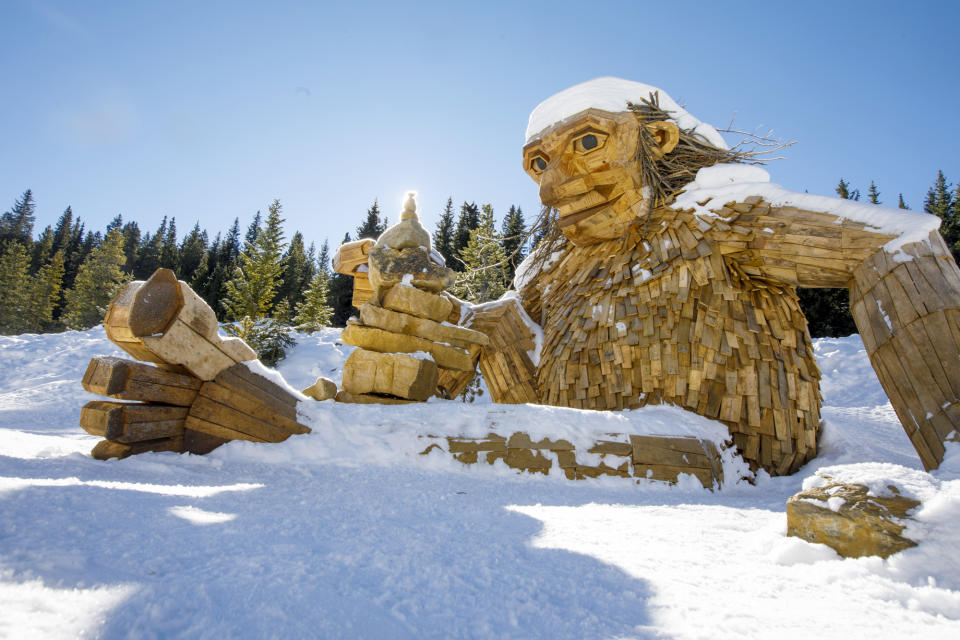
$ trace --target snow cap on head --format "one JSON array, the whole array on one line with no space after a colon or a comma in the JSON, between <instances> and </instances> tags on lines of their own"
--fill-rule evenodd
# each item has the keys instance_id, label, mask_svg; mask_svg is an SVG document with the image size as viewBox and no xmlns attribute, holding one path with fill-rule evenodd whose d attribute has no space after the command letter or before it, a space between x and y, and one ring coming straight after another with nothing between
<instances>
[{"instance_id":1,"label":"snow cap on head","mask_svg":"<svg viewBox=\"0 0 960 640\"><path fill-rule=\"evenodd\" d=\"M728 149L726 143L714 127L697 119L676 103L666 92L651 85L612 77L602 77L573 86L554 95L539 104L530 115L526 135L527 144L547 129L572 117L587 109L594 108L614 113L628 112L627 102L638 104L652 93L658 93L660 108L671 114L671 119L679 128L691 131L705 142L720 149Z\"/></svg>"}]
</instances>

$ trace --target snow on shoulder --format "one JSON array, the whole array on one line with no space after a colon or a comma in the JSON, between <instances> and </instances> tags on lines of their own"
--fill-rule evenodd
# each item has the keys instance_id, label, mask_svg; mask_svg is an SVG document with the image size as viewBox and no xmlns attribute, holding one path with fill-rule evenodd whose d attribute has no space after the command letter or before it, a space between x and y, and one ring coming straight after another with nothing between
<instances>
[{"instance_id":1,"label":"snow on shoulder","mask_svg":"<svg viewBox=\"0 0 960 640\"><path fill-rule=\"evenodd\" d=\"M939 228L940 218L929 214L886 207L833 197L794 192L770 182L770 176L766 171L756 166L731 163L724 163L699 169L695 180L687 185L671 206L675 210L693 209L697 215L706 218L713 217L727 202L743 202L748 196L759 196L773 207L789 207L838 216L838 223L847 220L862 223L881 234L898 236L883 246L887 252L895 255L904 244L926 240L930 232ZM911 260L910 256L902 252L896 255L895 260Z\"/></svg>"},{"instance_id":2,"label":"snow on shoulder","mask_svg":"<svg viewBox=\"0 0 960 640\"><path fill-rule=\"evenodd\" d=\"M697 119L678 104L664 91L648 84L611 77L600 77L563 90L540 103L530 114L526 135L526 144L548 129L590 108L616 113L628 111L627 102L638 103L649 98L652 93L658 93L660 108L672 114L671 120L681 129L690 130L709 144L720 149L728 149L726 143L714 127Z\"/></svg>"}]
</instances>

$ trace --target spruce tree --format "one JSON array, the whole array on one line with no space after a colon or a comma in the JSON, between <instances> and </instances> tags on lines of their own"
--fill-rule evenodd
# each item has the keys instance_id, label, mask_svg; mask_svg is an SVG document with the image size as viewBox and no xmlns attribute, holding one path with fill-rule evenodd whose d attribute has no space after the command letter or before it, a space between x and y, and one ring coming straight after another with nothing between
<instances>
[{"instance_id":1,"label":"spruce tree","mask_svg":"<svg viewBox=\"0 0 960 640\"><path fill-rule=\"evenodd\" d=\"M848 182L841 178L838 185L835 190L839 197L849 200L859 201L860 197L860 192L856 189L851 190Z\"/></svg>"},{"instance_id":2,"label":"spruce tree","mask_svg":"<svg viewBox=\"0 0 960 640\"><path fill-rule=\"evenodd\" d=\"M122 230L124 238L124 250L126 258L124 269L127 273L134 273L136 267L138 254L140 247L141 237L141 233L138 225L134 220L123 225Z\"/></svg>"},{"instance_id":3,"label":"spruce tree","mask_svg":"<svg viewBox=\"0 0 960 640\"><path fill-rule=\"evenodd\" d=\"M30 273L37 273L43 265L47 264L53 256L54 251L53 247L54 239L54 235L52 227L48 225L41 234L38 240L33 243L31 266Z\"/></svg>"},{"instance_id":4,"label":"spruce tree","mask_svg":"<svg viewBox=\"0 0 960 640\"><path fill-rule=\"evenodd\" d=\"M898 208L905 210L909 210L910 208L906 204L903 198L902 194L901 192L898 196L899 200L898 204Z\"/></svg>"},{"instance_id":5,"label":"spruce tree","mask_svg":"<svg viewBox=\"0 0 960 640\"><path fill-rule=\"evenodd\" d=\"M240 262L231 280L226 283L227 296L223 303L227 318L237 322L224 328L227 332L241 338L254 349L266 364L273 366L284 357L285 349L293 343L284 325L289 322L289 303L284 299L277 300L277 290L281 283L285 244L282 227L283 221L279 200L275 200L270 206L266 220L253 236L253 242L245 246L240 256Z\"/></svg>"},{"instance_id":6,"label":"spruce tree","mask_svg":"<svg viewBox=\"0 0 960 640\"><path fill-rule=\"evenodd\" d=\"M330 325L333 317L333 308L327 304L328 292L328 275L324 272L318 269L310 283L301 301L296 308L296 314L293 320L295 328L300 331L312 333Z\"/></svg>"},{"instance_id":7,"label":"spruce tree","mask_svg":"<svg viewBox=\"0 0 960 640\"><path fill-rule=\"evenodd\" d=\"M201 231L198 221L191 230L185 237L179 249L180 278L190 282L194 277L199 266L207 250L208 236L205 230Z\"/></svg>"},{"instance_id":8,"label":"spruce tree","mask_svg":"<svg viewBox=\"0 0 960 640\"><path fill-rule=\"evenodd\" d=\"M442 255L445 261L446 265L452 267L454 260L453 238L454 234L454 215L453 211L452 198L448 198L432 239L434 248Z\"/></svg>"},{"instance_id":9,"label":"spruce tree","mask_svg":"<svg viewBox=\"0 0 960 640\"><path fill-rule=\"evenodd\" d=\"M482 206L483 212L477 228L471 231L469 240L461 255L465 268L458 278L453 290L454 295L474 303L481 303L497 299L506 291L505 265L506 257L502 247L500 234L496 231L493 210L489 203Z\"/></svg>"},{"instance_id":10,"label":"spruce tree","mask_svg":"<svg viewBox=\"0 0 960 640\"><path fill-rule=\"evenodd\" d=\"M332 267L328 240L325 238L317 259L317 272L323 274L329 281Z\"/></svg>"},{"instance_id":11,"label":"spruce tree","mask_svg":"<svg viewBox=\"0 0 960 640\"><path fill-rule=\"evenodd\" d=\"M261 223L262 219L261 212L258 210L255 215L254 218L249 226L244 239L244 246L251 245L255 242L256 238L260 231Z\"/></svg>"},{"instance_id":12,"label":"spruce tree","mask_svg":"<svg viewBox=\"0 0 960 640\"><path fill-rule=\"evenodd\" d=\"M26 331L35 332L47 331L53 328L53 312L60 305L64 265L62 252L57 252L48 263L44 265L32 279L30 290L30 301L25 315Z\"/></svg>"},{"instance_id":13,"label":"spruce tree","mask_svg":"<svg viewBox=\"0 0 960 640\"><path fill-rule=\"evenodd\" d=\"M66 306L62 318L63 323L70 329L87 329L102 321L108 305L129 279L128 275L123 272L126 257L123 250L123 236L120 230L116 229L109 233L102 244L93 250L87 260L80 266L73 287L65 293Z\"/></svg>"},{"instance_id":14,"label":"spruce tree","mask_svg":"<svg viewBox=\"0 0 960 640\"><path fill-rule=\"evenodd\" d=\"M108 233L114 229L122 228L123 224L122 214L117 214L107 225L105 229L105 233Z\"/></svg>"},{"instance_id":15,"label":"spruce tree","mask_svg":"<svg viewBox=\"0 0 960 640\"><path fill-rule=\"evenodd\" d=\"M480 223L480 214L479 209L475 203L470 203L464 202L461 208L453 238L453 261L446 265L456 271L464 271L463 259L461 254L469 242L470 238L470 232L476 229Z\"/></svg>"},{"instance_id":16,"label":"spruce tree","mask_svg":"<svg viewBox=\"0 0 960 640\"><path fill-rule=\"evenodd\" d=\"M27 312L30 300L30 278L29 274L30 258L24 245L15 238L10 238L0 246L0 333L7 335L13 335L25 332L24 317Z\"/></svg>"},{"instance_id":17,"label":"spruce tree","mask_svg":"<svg viewBox=\"0 0 960 640\"><path fill-rule=\"evenodd\" d=\"M160 260L161 267L173 270L179 279L181 274L180 267L180 254L177 241L176 219L172 216L163 236Z\"/></svg>"},{"instance_id":18,"label":"spruce tree","mask_svg":"<svg viewBox=\"0 0 960 640\"><path fill-rule=\"evenodd\" d=\"M924 211L937 216L941 219L940 233L956 261L960 264L960 219L956 215L955 205L950 186L941 169L933 185L928 191L924 203Z\"/></svg>"},{"instance_id":19,"label":"spruce tree","mask_svg":"<svg viewBox=\"0 0 960 640\"><path fill-rule=\"evenodd\" d=\"M380 209L376 198L373 203L366 213L366 217L363 223L357 229L357 239L371 238L374 239L378 238L387 228L386 221L380 219Z\"/></svg>"},{"instance_id":20,"label":"spruce tree","mask_svg":"<svg viewBox=\"0 0 960 640\"><path fill-rule=\"evenodd\" d=\"M512 282L516 267L526 257L523 244L527 233L525 222L521 208L517 206L511 206L503 222L502 229L502 241L504 253L508 260L505 268L507 284Z\"/></svg>"},{"instance_id":21,"label":"spruce tree","mask_svg":"<svg viewBox=\"0 0 960 640\"><path fill-rule=\"evenodd\" d=\"M20 198L16 200L12 208L0 216L0 245L12 240L19 242L28 248L32 241L35 212L35 204L31 190L27 189Z\"/></svg>"},{"instance_id":22,"label":"spruce tree","mask_svg":"<svg viewBox=\"0 0 960 640\"><path fill-rule=\"evenodd\" d=\"M868 198L871 204L880 205L881 201L879 199L879 192L874 182L872 179L868 191Z\"/></svg>"},{"instance_id":23,"label":"spruce tree","mask_svg":"<svg viewBox=\"0 0 960 640\"><path fill-rule=\"evenodd\" d=\"M296 308L303 298L305 290L309 287L315 268L312 260L308 256L305 250L302 233L297 231L291 239L284 257L284 269L278 294L279 298L286 299L291 308Z\"/></svg>"}]
</instances>

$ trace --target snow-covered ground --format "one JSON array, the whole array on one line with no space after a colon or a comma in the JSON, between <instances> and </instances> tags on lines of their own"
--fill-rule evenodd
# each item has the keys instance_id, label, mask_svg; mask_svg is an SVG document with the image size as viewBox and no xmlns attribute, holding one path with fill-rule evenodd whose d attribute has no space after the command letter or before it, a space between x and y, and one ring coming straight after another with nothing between
<instances>
[{"instance_id":1,"label":"snow-covered ground","mask_svg":"<svg viewBox=\"0 0 960 640\"><path fill-rule=\"evenodd\" d=\"M422 433L481 433L490 426L583 437L598 429L702 432L717 426L692 415L661 407L617 414L433 400L425 405L382 408L318 403L307 411L315 432L276 445L233 442L204 457L161 453L102 463L87 456L95 441L77 426L81 406L91 398L78 383L90 356L120 353L97 330L0 338L0 637L9 638L329 638L540 638L959 638L960 619L960 452L952 451L941 472L924 474L855 337L816 341L823 380L825 430L820 457L791 478L759 478L711 492L690 481L675 486L610 479L577 482L516 473L504 467L464 466L443 455L419 456ZM927 500L907 533L922 544L889 558L840 559L830 548L785 537L785 500L821 467L835 466L834 474L895 480ZM279 369L295 388L305 387L321 374L335 379L350 348L338 344L333 330L305 337Z\"/></svg>"}]
</instances>

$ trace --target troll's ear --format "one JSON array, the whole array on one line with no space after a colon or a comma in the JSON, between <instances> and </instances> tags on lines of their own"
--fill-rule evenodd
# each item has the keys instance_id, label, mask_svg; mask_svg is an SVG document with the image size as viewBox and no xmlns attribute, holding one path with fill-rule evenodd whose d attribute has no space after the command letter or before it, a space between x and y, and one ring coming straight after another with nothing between
<instances>
[{"instance_id":1,"label":"troll's ear","mask_svg":"<svg viewBox=\"0 0 960 640\"><path fill-rule=\"evenodd\" d=\"M658 147L653 149L654 153L660 157L669 153L675 148L679 140L679 129L675 123L668 121L651 122L644 125Z\"/></svg>"}]
</instances>

